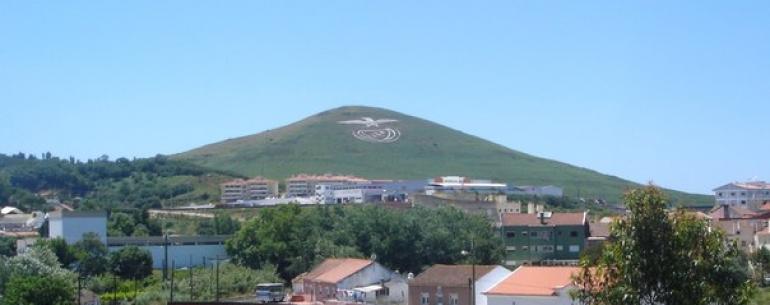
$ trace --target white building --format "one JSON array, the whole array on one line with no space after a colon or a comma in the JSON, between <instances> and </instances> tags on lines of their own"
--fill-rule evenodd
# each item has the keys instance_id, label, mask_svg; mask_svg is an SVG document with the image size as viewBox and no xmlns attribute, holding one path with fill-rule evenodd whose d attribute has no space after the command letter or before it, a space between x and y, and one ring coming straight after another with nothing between
<instances>
[{"instance_id":1,"label":"white building","mask_svg":"<svg viewBox=\"0 0 770 305\"><path fill-rule=\"evenodd\" d=\"M713 190L717 205L743 206L744 207L755 210L759 209L765 202L770 201L770 183L762 181L751 181L749 182L734 182L718 187Z\"/></svg>"},{"instance_id":2,"label":"white building","mask_svg":"<svg viewBox=\"0 0 770 305\"><path fill-rule=\"evenodd\" d=\"M300 174L286 179L286 197L310 197L315 196L316 192L315 192L317 184L335 185L344 184L369 183L369 181L359 177L351 176L329 175L331 174L319 175L314 175Z\"/></svg>"},{"instance_id":3,"label":"white building","mask_svg":"<svg viewBox=\"0 0 770 305\"><path fill-rule=\"evenodd\" d=\"M230 236L169 236L167 239L162 236L148 236L144 237L109 237L106 244L109 252L113 252L118 251L124 247L132 245L148 251L151 254L153 262L153 268L158 269L162 269L167 256L168 260L167 265L169 268L173 265L178 268L202 266L205 262L209 266L215 262L211 261L217 257L224 258L228 257L224 246L225 240Z\"/></svg>"},{"instance_id":4,"label":"white building","mask_svg":"<svg viewBox=\"0 0 770 305\"><path fill-rule=\"evenodd\" d=\"M107 244L107 217L106 212L100 211L55 211L48 214L49 226L49 237L54 238L60 237L65 240L67 244L73 244L82 239L84 233L95 233L99 238L102 243Z\"/></svg>"},{"instance_id":5,"label":"white building","mask_svg":"<svg viewBox=\"0 0 770 305\"><path fill-rule=\"evenodd\" d=\"M568 293L575 288L573 277L581 270L576 267L553 266L549 267L531 266L521 266L515 270L503 280L497 283L492 287L484 292L487 297L487 305L567 305L581 304L577 301L573 301Z\"/></svg>"},{"instance_id":6,"label":"white building","mask_svg":"<svg viewBox=\"0 0 770 305\"><path fill-rule=\"evenodd\" d=\"M315 193L317 203L323 204L365 203L366 202L381 201L383 195L387 192L384 184L360 183L353 184L317 184Z\"/></svg>"},{"instance_id":7,"label":"white building","mask_svg":"<svg viewBox=\"0 0 770 305\"><path fill-rule=\"evenodd\" d=\"M472 179L460 176L443 176L428 180L428 184L426 187L425 191L427 195L432 195L437 192L459 192L505 194L508 190L508 186L504 183L495 183L490 180Z\"/></svg>"}]
</instances>

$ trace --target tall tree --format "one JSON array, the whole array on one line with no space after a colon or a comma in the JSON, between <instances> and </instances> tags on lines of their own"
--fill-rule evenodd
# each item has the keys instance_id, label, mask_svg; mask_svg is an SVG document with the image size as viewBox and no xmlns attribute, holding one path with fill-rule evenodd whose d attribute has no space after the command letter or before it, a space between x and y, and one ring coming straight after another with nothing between
<instances>
[{"instance_id":1,"label":"tall tree","mask_svg":"<svg viewBox=\"0 0 770 305\"><path fill-rule=\"evenodd\" d=\"M74 304L74 300L73 293L75 290L71 282L67 281L62 278L56 277L53 278L45 276L14 276L8 283L2 301L2 305L70 305Z\"/></svg>"},{"instance_id":2,"label":"tall tree","mask_svg":"<svg viewBox=\"0 0 770 305\"><path fill-rule=\"evenodd\" d=\"M109 255L110 269L117 275L125 279L143 279L152 274L152 268L153 262L152 257L149 251L141 249L135 246L127 246Z\"/></svg>"},{"instance_id":3,"label":"tall tree","mask_svg":"<svg viewBox=\"0 0 770 305\"><path fill-rule=\"evenodd\" d=\"M75 243L74 247L77 251L76 257L79 264L77 270L84 275L99 275L105 273L108 267L107 255L108 253L107 248L95 233L86 233L81 240Z\"/></svg>"},{"instance_id":4,"label":"tall tree","mask_svg":"<svg viewBox=\"0 0 770 305\"><path fill-rule=\"evenodd\" d=\"M612 241L604 247L600 256L584 257L581 261L582 272L575 279L580 288L573 296L584 304L618 305L623 304L639 304L648 305L661 304L674 305L747 304L751 294L752 286L744 259L735 244L727 240L723 232L710 229L707 223L681 211L670 213L666 210L667 200L661 190L653 186L632 190L625 195L624 200L630 212L626 218L611 225Z\"/></svg>"}]
</instances>

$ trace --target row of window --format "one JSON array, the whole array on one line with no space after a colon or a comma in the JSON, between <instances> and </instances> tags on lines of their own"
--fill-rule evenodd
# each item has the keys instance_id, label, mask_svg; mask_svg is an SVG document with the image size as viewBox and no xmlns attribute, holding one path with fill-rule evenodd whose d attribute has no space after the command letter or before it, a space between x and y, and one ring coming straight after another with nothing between
<instances>
[{"instance_id":1,"label":"row of window","mask_svg":"<svg viewBox=\"0 0 770 305\"><path fill-rule=\"evenodd\" d=\"M532 231L530 232L526 231L522 231L521 234L522 237L526 237L528 236L532 239L541 239L548 240L552 238L553 232L551 231ZM507 238L516 238L516 231L509 231L505 233ZM570 237L578 237L578 231L570 231ZM561 236L563 231L556 231L557 235Z\"/></svg>"},{"instance_id":2,"label":"row of window","mask_svg":"<svg viewBox=\"0 0 770 305\"><path fill-rule=\"evenodd\" d=\"M738 193L734 192L730 192L729 195L730 196L734 197ZM725 195L721 192L718 192L717 195L718 197L722 197ZM766 191L765 190L764 195L770 196L770 191ZM740 196L746 196L746 192L740 192ZM760 194L761 196L761 193Z\"/></svg>"},{"instance_id":3,"label":"row of window","mask_svg":"<svg viewBox=\"0 0 770 305\"><path fill-rule=\"evenodd\" d=\"M424 293L421 293L421 299L420 304L423 305L430 305L430 293ZM459 296L456 294L450 294L449 297L449 303L446 305L458 305L459 303ZM436 296L436 305L444 305L444 301L443 294L437 293Z\"/></svg>"},{"instance_id":4,"label":"row of window","mask_svg":"<svg viewBox=\"0 0 770 305\"><path fill-rule=\"evenodd\" d=\"M505 251L517 251L517 248L524 252L528 251L535 252L539 252L550 253L554 252L554 246L548 245L541 245L537 246L521 246L519 249L515 246L507 246ZM568 248L569 252L580 252L580 245L570 245ZM555 251L564 251L564 246L560 245L555 246Z\"/></svg>"}]
</instances>

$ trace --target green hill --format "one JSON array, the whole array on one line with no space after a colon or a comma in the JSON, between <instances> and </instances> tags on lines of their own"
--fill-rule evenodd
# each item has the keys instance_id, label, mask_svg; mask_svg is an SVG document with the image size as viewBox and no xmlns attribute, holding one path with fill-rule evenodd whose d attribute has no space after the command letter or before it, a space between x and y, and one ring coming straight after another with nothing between
<instances>
[{"instance_id":1,"label":"green hill","mask_svg":"<svg viewBox=\"0 0 770 305\"><path fill-rule=\"evenodd\" d=\"M200 165L250 176L261 176L280 179L299 173L327 173L352 174L368 178L415 179L446 175L457 175L489 179L522 185L554 185L564 187L566 195L574 197L599 198L616 203L625 189L639 185L610 175L552 160L535 157L423 119L380 108L349 106L323 112L286 126L252 135L231 139L197 148L171 157L187 160ZM714 200L709 196L670 191L670 197L683 204L709 204ZM340 121L360 120L364 117L398 120L367 127L362 124L341 124ZM390 143L371 143L377 140Z\"/></svg>"}]
</instances>

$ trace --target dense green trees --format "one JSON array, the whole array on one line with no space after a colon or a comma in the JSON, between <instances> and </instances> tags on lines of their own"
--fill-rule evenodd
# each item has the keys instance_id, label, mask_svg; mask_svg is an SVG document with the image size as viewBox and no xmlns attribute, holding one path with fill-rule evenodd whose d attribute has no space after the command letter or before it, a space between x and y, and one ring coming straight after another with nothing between
<instances>
[{"instance_id":1,"label":"dense green trees","mask_svg":"<svg viewBox=\"0 0 770 305\"><path fill-rule=\"evenodd\" d=\"M233 234L240 229L240 223L232 218L228 215L223 213L219 213L212 219L208 220L204 220L199 223L197 229L197 233L200 235L228 235Z\"/></svg>"},{"instance_id":2,"label":"dense green trees","mask_svg":"<svg viewBox=\"0 0 770 305\"><path fill-rule=\"evenodd\" d=\"M165 178L174 177L202 177L211 174L231 175L226 173L207 169L182 161L172 160L160 155L152 158L129 160L123 157L111 162L107 156L85 162L78 161L73 158L61 159L44 153L40 158L21 153L11 156L0 154L0 202L6 202L27 210L42 209L45 200L33 194L37 192L55 190L60 198L82 198L80 205L86 209L102 209L116 207L131 207L141 209L161 207L163 201L183 194L192 193L194 186L188 183L165 183ZM211 194L203 193L192 199L210 198Z\"/></svg>"},{"instance_id":3,"label":"dense green trees","mask_svg":"<svg viewBox=\"0 0 770 305\"><path fill-rule=\"evenodd\" d=\"M15 276L7 283L2 301L2 305L67 305L74 304L73 291L75 290L71 282L61 278L53 278L45 276Z\"/></svg>"},{"instance_id":4,"label":"dense green trees","mask_svg":"<svg viewBox=\"0 0 770 305\"><path fill-rule=\"evenodd\" d=\"M143 279L152 274L152 267L153 263L151 254L147 250L143 250L135 246L128 246L109 254L109 260L110 268L112 272L124 279Z\"/></svg>"},{"instance_id":5,"label":"dense green trees","mask_svg":"<svg viewBox=\"0 0 770 305\"><path fill-rule=\"evenodd\" d=\"M16 255L16 240L15 238L7 237L0 237L0 255L8 256L12 256Z\"/></svg>"},{"instance_id":6,"label":"dense green trees","mask_svg":"<svg viewBox=\"0 0 770 305\"><path fill-rule=\"evenodd\" d=\"M369 257L376 254L378 261L388 267L406 272L420 272L424 267L437 263L458 263L468 259L461 255L461 251L469 249L470 241L474 239L477 263L499 263L502 253L502 247L497 233L484 218L467 214L452 208L432 210L418 208L402 211L373 206L327 206L311 208L301 208L295 204L262 210L258 216L247 222L226 244L227 251L237 263L255 268L268 264L275 265L281 277L288 280L305 271L326 257Z\"/></svg>"},{"instance_id":7,"label":"dense green trees","mask_svg":"<svg viewBox=\"0 0 770 305\"><path fill-rule=\"evenodd\" d=\"M707 223L681 211L670 215L666 208L666 198L660 189L651 186L646 188L630 191L625 197L625 203L630 212L626 219L613 224L611 230L613 240L602 249L600 255L587 256L581 259L582 273L576 278L579 289L574 296L584 304L600 304L604 305L637 304L651 305L656 304L680 305L717 304L747 304L752 286L749 278L746 258L740 253L735 244L727 241L722 231L710 229Z\"/></svg>"},{"instance_id":8,"label":"dense green trees","mask_svg":"<svg viewBox=\"0 0 770 305\"><path fill-rule=\"evenodd\" d=\"M98 236L94 233L86 233L81 240L74 244L74 249L76 249L76 255L78 263L77 269L80 274L89 276L94 275L98 275L104 273L108 270L108 262L107 257L108 251L106 246L100 241Z\"/></svg>"}]
</instances>

